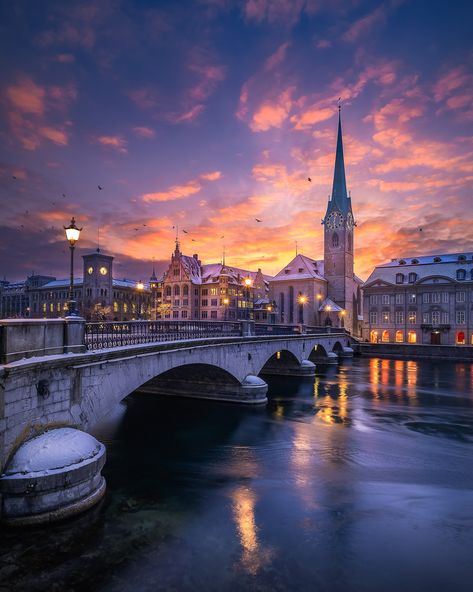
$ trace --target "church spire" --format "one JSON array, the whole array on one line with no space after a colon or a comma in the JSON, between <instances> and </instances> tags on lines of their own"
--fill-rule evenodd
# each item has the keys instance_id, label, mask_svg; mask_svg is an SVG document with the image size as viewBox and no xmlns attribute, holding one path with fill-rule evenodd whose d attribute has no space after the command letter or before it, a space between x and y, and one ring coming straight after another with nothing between
<instances>
[{"instance_id":1,"label":"church spire","mask_svg":"<svg viewBox=\"0 0 473 592\"><path fill-rule=\"evenodd\" d=\"M349 205L349 200L347 191L345 171L342 134L341 119L341 108L339 104L338 111L339 111L338 124L338 131L333 183L331 201L333 205L337 205L339 209L342 213L346 213Z\"/></svg>"}]
</instances>

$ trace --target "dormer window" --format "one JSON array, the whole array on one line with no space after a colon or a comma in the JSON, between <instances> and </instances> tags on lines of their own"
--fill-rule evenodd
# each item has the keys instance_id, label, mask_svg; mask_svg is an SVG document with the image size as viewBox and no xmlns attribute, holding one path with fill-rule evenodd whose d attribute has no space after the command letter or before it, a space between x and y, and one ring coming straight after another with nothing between
<instances>
[{"instance_id":1,"label":"dormer window","mask_svg":"<svg viewBox=\"0 0 473 592\"><path fill-rule=\"evenodd\" d=\"M467 259L465 255L459 255L458 257L458 261L466 261L466 259Z\"/></svg>"},{"instance_id":2,"label":"dormer window","mask_svg":"<svg viewBox=\"0 0 473 592\"><path fill-rule=\"evenodd\" d=\"M412 259L411 262L413 264L418 264L419 262L419 260L417 259Z\"/></svg>"},{"instance_id":3,"label":"dormer window","mask_svg":"<svg viewBox=\"0 0 473 592\"><path fill-rule=\"evenodd\" d=\"M402 284L404 281L404 274L400 273L397 273L396 276L396 283L398 284Z\"/></svg>"},{"instance_id":4,"label":"dormer window","mask_svg":"<svg viewBox=\"0 0 473 592\"><path fill-rule=\"evenodd\" d=\"M298 271L299 273L303 273L304 269L303 268L299 268Z\"/></svg>"},{"instance_id":5,"label":"dormer window","mask_svg":"<svg viewBox=\"0 0 473 592\"><path fill-rule=\"evenodd\" d=\"M456 273L456 277L458 281L464 281L466 278L466 270L462 269L458 269Z\"/></svg>"},{"instance_id":6,"label":"dormer window","mask_svg":"<svg viewBox=\"0 0 473 592\"><path fill-rule=\"evenodd\" d=\"M437 256L438 257L434 257L433 261L436 263L437 263L441 262L441 258Z\"/></svg>"},{"instance_id":7,"label":"dormer window","mask_svg":"<svg viewBox=\"0 0 473 592\"><path fill-rule=\"evenodd\" d=\"M406 263L406 261L402 259L400 261L399 259L399 264L401 265L405 265Z\"/></svg>"},{"instance_id":8,"label":"dormer window","mask_svg":"<svg viewBox=\"0 0 473 592\"><path fill-rule=\"evenodd\" d=\"M417 274L412 272L410 273L409 274L408 279L409 283L415 283L415 282L417 278Z\"/></svg>"},{"instance_id":9,"label":"dormer window","mask_svg":"<svg viewBox=\"0 0 473 592\"><path fill-rule=\"evenodd\" d=\"M285 274L288 275L290 274L291 270L289 269L285 269Z\"/></svg>"}]
</instances>

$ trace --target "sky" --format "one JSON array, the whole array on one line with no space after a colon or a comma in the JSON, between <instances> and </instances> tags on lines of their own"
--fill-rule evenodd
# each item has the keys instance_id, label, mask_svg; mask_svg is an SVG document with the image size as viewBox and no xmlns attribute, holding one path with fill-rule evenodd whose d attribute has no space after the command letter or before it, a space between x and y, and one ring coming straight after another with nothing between
<instances>
[{"instance_id":1,"label":"sky","mask_svg":"<svg viewBox=\"0 0 473 592\"><path fill-rule=\"evenodd\" d=\"M473 250L473 86L471 29L473 9L471 2L426 0L195 0L164 1L126 0L65 1L5 0L0 6L0 276L14 281L35 272L67 277L69 261L63 228L74 215L82 229L77 256L99 247L114 256L114 277L148 278L154 262L158 275L168 266L178 225L182 252L198 255L203 262L220 262L225 248L227 264L276 274L298 252L314 258L323 258L323 219L332 182L337 126L337 100L341 98L346 171L357 227L355 237L355 272L365 280L374 266L395 257Z\"/></svg>"}]
</instances>

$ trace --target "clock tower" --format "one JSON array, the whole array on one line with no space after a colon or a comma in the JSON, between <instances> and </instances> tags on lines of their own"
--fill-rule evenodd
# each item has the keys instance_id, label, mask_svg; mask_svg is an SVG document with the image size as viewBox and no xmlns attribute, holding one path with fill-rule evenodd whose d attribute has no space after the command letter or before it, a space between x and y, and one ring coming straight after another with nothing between
<instances>
[{"instance_id":1,"label":"clock tower","mask_svg":"<svg viewBox=\"0 0 473 592\"><path fill-rule=\"evenodd\" d=\"M83 271L84 275L82 300L83 304L83 314L88 318L95 318L99 313L111 306L113 299L113 286L112 271L113 257L103 254L98 248L97 251L88 255L83 255Z\"/></svg>"},{"instance_id":2,"label":"clock tower","mask_svg":"<svg viewBox=\"0 0 473 592\"><path fill-rule=\"evenodd\" d=\"M355 222L352 210L351 199L347 191L344 160L340 108L339 107L337 143L332 193L329 199L325 216L322 222L324 226L324 276L328 283L327 297L342 309L343 325L352 332L358 321L356 300L357 288L354 276L354 258L353 254Z\"/></svg>"}]
</instances>

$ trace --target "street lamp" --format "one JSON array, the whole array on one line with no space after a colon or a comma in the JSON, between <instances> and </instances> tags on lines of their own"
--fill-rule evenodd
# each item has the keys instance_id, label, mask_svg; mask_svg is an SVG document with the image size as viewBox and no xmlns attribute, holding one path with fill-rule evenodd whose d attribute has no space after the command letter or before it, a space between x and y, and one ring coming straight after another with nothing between
<instances>
[{"instance_id":1,"label":"street lamp","mask_svg":"<svg viewBox=\"0 0 473 592\"><path fill-rule=\"evenodd\" d=\"M69 243L71 256L70 259L70 280L69 293L68 312L68 316L77 316L76 303L74 299L74 276L73 272L74 258L74 252L75 244L79 239L82 228L77 228L74 217L72 217L69 227L64 227L66 238Z\"/></svg>"},{"instance_id":2,"label":"street lamp","mask_svg":"<svg viewBox=\"0 0 473 592\"><path fill-rule=\"evenodd\" d=\"M223 303L225 307L224 314L224 319L226 322L227 318L227 314L229 302L229 298L228 297L224 297L226 298L223 298Z\"/></svg>"},{"instance_id":3,"label":"street lamp","mask_svg":"<svg viewBox=\"0 0 473 592\"><path fill-rule=\"evenodd\" d=\"M332 309L331 305L329 305L327 304L324 309L327 314L326 321L325 323L327 326L331 324L330 317L330 312Z\"/></svg>"},{"instance_id":4,"label":"street lamp","mask_svg":"<svg viewBox=\"0 0 473 592\"><path fill-rule=\"evenodd\" d=\"M252 284L252 281L250 277L246 277L244 280L244 283L246 287L246 304L247 316L246 314L248 321L250 318L249 304L250 298L250 288Z\"/></svg>"},{"instance_id":5,"label":"street lamp","mask_svg":"<svg viewBox=\"0 0 473 592\"><path fill-rule=\"evenodd\" d=\"M344 319L346 314L346 310L341 310L340 313L340 321L341 327L344 327Z\"/></svg>"},{"instance_id":6,"label":"street lamp","mask_svg":"<svg viewBox=\"0 0 473 592\"><path fill-rule=\"evenodd\" d=\"M304 294L299 294L298 298L299 308L299 324L303 324L304 319L303 318L303 308L304 304L306 304L308 300L307 296L303 295Z\"/></svg>"},{"instance_id":7,"label":"street lamp","mask_svg":"<svg viewBox=\"0 0 473 592\"><path fill-rule=\"evenodd\" d=\"M141 315L142 299L141 295L144 289L144 285L140 279L136 287L138 291L138 319L141 319Z\"/></svg>"}]
</instances>

